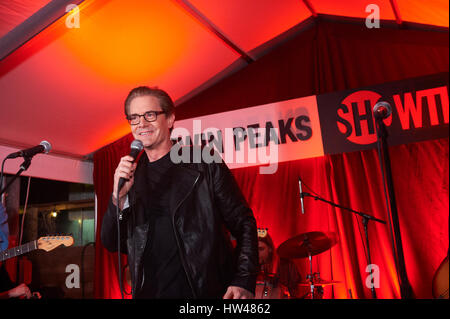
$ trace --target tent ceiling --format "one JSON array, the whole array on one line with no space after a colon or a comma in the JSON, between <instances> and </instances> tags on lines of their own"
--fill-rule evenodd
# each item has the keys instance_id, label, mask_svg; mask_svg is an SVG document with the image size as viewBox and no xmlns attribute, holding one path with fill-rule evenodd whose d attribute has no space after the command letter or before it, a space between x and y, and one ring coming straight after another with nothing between
<instances>
[{"instance_id":1,"label":"tent ceiling","mask_svg":"<svg viewBox=\"0 0 450 319\"><path fill-rule=\"evenodd\" d=\"M35 13L50 2L50 0L0 0L0 38L19 25L24 22L27 18Z\"/></svg>"},{"instance_id":2,"label":"tent ceiling","mask_svg":"<svg viewBox=\"0 0 450 319\"><path fill-rule=\"evenodd\" d=\"M194 0L153 1L143 0L85 0L80 5L80 28L66 28L66 16L62 17L0 61L0 144L19 148L38 144L44 139L53 143L52 153L80 158L121 137L130 132L122 111L123 101L130 89L139 85L156 85L168 91L174 99L179 101L219 76L225 76L236 63L251 63L254 58L252 51L309 18L321 14L365 18L367 1L357 0L344 1L324 0L230 0L226 1ZM448 1L372 0L380 9L381 19L424 24L448 28ZM0 0L0 36L4 36L20 27L25 20L53 1Z\"/></svg>"}]
</instances>

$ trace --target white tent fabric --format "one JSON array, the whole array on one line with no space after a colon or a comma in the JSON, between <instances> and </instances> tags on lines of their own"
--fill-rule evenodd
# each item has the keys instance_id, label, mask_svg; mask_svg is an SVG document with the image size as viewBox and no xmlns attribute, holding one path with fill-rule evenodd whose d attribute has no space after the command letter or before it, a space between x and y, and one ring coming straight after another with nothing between
<instances>
[{"instance_id":1,"label":"white tent fabric","mask_svg":"<svg viewBox=\"0 0 450 319\"><path fill-rule=\"evenodd\" d=\"M0 0L0 50L6 52L0 61L0 155L2 159L11 151L36 145L47 139L53 146L51 154L37 156L26 175L55 179L91 182L92 166L85 157L130 132L122 111L123 101L130 89L139 85L158 86L167 91L177 103L187 99L230 73L251 63L276 45L277 41L290 31L300 29L303 23L325 15L342 16L358 20L364 28L366 19L378 13L381 20L381 27L397 23L406 26L417 24L448 29L448 2L439 0L432 1L408 0L376 0L370 2L379 9L377 13L367 9L367 1L357 0L342 1L324 0L231 0L225 1L213 0L94 0L76 1L79 10L65 13L68 0ZM8 161L5 172L13 174L17 171L18 165ZM67 161L56 175L52 171L60 161Z\"/></svg>"}]
</instances>

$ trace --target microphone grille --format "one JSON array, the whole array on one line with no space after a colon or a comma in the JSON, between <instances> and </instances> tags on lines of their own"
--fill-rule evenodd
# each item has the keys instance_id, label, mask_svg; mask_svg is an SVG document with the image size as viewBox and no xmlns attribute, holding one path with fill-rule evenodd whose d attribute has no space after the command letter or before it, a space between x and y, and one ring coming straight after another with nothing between
<instances>
[{"instance_id":1,"label":"microphone grille","mask_svg":"<svg viewBox=\"0 0 450 319\"><path fill-rule=\"evenodd\" d=\"M386 117L388 117L392 112L392 108L390 104L388 102L384 101L379 101L381 102L376 103L373 109L373 112L376 113L380 112L380 109L385 108L386 110Z\"/></svg>"},{"instance_id":2,"label":"microphone grille","mask_svg":"<svg viewBox=\"0 0 450 319\"><path fill-rule=\"evenodd\" d=\"M134 149L140 151L143 149L143 145L142 141L135 139L137 140L134 140L131 144L131 149Z\"/></svg>"},{"instance_id":3,"label":"microphone grille","mask_svg":"<svg viewBox=\"0 0 450 319\"><path fill-rule=\"evenodd\" d=\"M47 141L43 140L42 142L41 140L40 146L41 144L44 148L44 152L45 154L49 153L52 148L51 144Z\"/></svg>"}]
</instances>

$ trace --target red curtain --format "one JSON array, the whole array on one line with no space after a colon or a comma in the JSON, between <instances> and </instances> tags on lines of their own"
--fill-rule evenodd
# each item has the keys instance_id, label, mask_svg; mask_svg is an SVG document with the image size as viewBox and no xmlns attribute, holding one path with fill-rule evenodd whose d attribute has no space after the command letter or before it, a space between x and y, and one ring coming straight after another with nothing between
<instances>
[{"instance_id":1,"label":"red curtain","mask_svg":"<svg viewBox=\"0 0 450 319\"><path fill-rule=\"evenodd\" d=\"M368 275L366 271L367 261L363 227L359 216L308 197L304 200L305 214L301 214L299 195L298 178L302 178L304 191L314 194L340 205L363 212L388 222L377 151L371 150L289 162L280 163L275 174L259 175L259 166L232 170L237 181L255 215L259 227L268 228L277 248L285 240L301 233L313 231L336 232L340 241L328 251L313 257L313 272L319 271L322 279L341 281L339 285L325 288L324 298L371 298L371 292L366 285ZM390 148L395 193L398 207L402 240L408 277L417 298L431 298L431 285L434 272L447 253L448 245L448 212L449 208L448 167L449 153L448 138L432 141L396 146ZM400 298L400 294L391 241L389 224L384 225L371 221L368 226L372 263L379 267L379 284L377 298ZM101 214L106 208L112 186L112 175L120 157L127 154L132 137L127 138L96 153L95 180L98 199L98 222L101 223ZM96 257L96 296L100 298L120 298L117 277L117 254L109 253L101 246L99 236L100 228L98 223ZM309 270L308 259L295 259L304 280Z\"/></svg>"},{"instance_id":2,"label":"red curtain","mask_svg":"<svg viewBox=\"0 0 450 319\"><path fill-rule=\"evenodd\" d=\"M390 29L366 29L363 23L340 23L321 21L278 47L258 60L177 107L177 120L310 95L365 86L441 72L448 72L448 32ZM270 175L260 175L257 167L237 169L233 172L256 217L259 227L268 227L277 247L285 240L301 233L312 231L337 232L339 243L326 252L313 257L313 271L319 271L322 278L342 282L336 286L324 288L325 298L371 298L370 290L366 286L366 261L364 235L360 217L309 198L305 199L305 214L301 215L298 191L298 176L305 182L304 191L313 192L330 201L387 220L378 156L376 150L370 150L283 163L279 163L277 173ZM393 176L399 214L401 234L408 277L417 298L430 298L432 275L446 254L448 247L448 138L439 140L390 147ZM112 188L112 177L120 157L128 153L132 137L128 135L94 154L94 184L98 201L96 249L95 294L96 298L120 298L117 279L117 257L103 249L99 238L102 219ZM377 293L377 298L399 298L400 294L393 254L389 226L370 222L368 226L372 263L378 265L380 284ZM304 278L309 271L307 260L297 259L296 263Z\"/></svg>"},{"instance_id":3,"label":"red curtain","mask_svg":"<svg viewBox=\"0 0 450 319\"><path fill-rule=\"evenodd\" d=\"M388 222L377 150L371 150L278 164L277 173L270 175L258 174L258 167L235 169L234 174L255 215L259 227L268 228L277 247L284 241L301 233L315 231L334 232L338 235L339 243L326 252L313 257L313 272L319 271L322 279L341 281L336 286L324 288L324 298L371 298L371 290L365 285L368 275L364 231L361 217L309 197L304 198L305 214L301 213L299 195L298 177L304 182L302 191L311 193L340 205L368 214ZM393 147L390 150L396 198L399 212L400 226L408 277L417 298L431 298L431 284L434 272L446 255L448 246L448 139L443 139ZM371 221L368 226L371 262L379 267L379 286L376 290L378 298L401 298L391 243L389 224L385 225ZM303 278L310 272L308 258L295 260Z\"/></svg>"},{"instance_id":4,"label":"red curtain","mask_svg":"<svg viewBox=\"0 0 450 319\"><path fill-rule=\"evenodd\" d=\"M133 137L129 134L123 138L97 151L94 155L94 184L97 200L96 246L95 265L94 294L95 298L121 298L118 276L118 266L117 253L111 253L102 246L100 238L102 218L107 208L109 199L113 189L113 180L114 172L121 158L129 153L130 147ZM126 256L122 256L122 266L126 265ZM129 289L125 281L124 287ZM123 297L129 297L126 293Z\"/></svg>"}]
</instances>

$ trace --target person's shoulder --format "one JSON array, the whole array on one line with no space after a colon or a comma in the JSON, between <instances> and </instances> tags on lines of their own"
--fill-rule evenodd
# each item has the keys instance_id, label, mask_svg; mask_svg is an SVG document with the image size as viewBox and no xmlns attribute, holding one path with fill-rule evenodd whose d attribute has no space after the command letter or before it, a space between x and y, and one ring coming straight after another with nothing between
<instances>
[{"instance_id":1,"label":"person's shoulder","mask_svg":"<svg viewBox=\"0 0 450 319\"><path fill-rule=\"evenodd\" d=\"M6 209L4 207L2 203L0 203L0 223L1 223L5 222L8 218L8 216L6 212Z\"/></svg>"}]
</instances>

